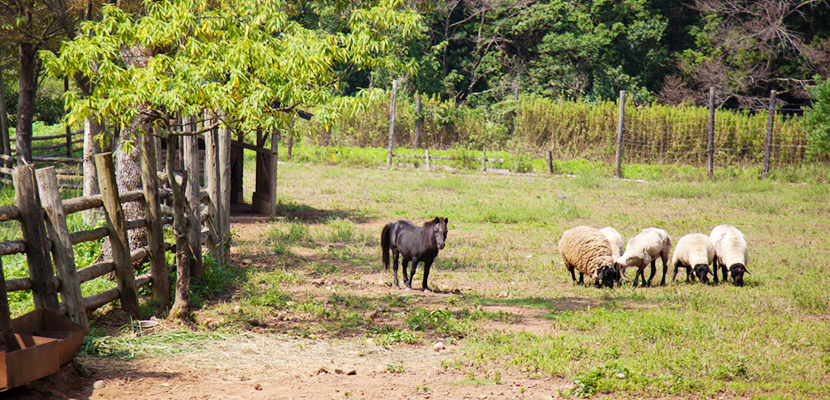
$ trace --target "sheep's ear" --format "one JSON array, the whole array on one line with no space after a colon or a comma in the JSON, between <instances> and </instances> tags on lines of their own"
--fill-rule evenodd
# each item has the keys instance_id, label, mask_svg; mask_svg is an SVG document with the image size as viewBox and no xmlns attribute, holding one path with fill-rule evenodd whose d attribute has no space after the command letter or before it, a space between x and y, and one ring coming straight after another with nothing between
<instances>
[{"instance_id":1,"label":"sheep's ear","mask_svg":"<svg viewBox=\"0 0 830 400\"><path fill-rule=\"evenodd\" d=\"M715 275L714 274L710 268L710 266L708 265L706 265L706 272L709 274Z\"/></svg>"},{"instance_id":2,"label":"sheep's ear","mask_svg":"<svg viewBox=\"0 0 830 400\"><path fill-rule=\"evenodd\" d=\"M744 273L749 274L751 274L745 266L743 268Z\"/></svg>"}]
</instances>

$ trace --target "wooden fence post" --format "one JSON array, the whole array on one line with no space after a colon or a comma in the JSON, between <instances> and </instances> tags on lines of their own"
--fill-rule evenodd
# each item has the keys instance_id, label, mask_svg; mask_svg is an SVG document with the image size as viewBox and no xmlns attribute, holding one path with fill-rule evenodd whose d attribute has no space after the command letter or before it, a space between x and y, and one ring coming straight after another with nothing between
<instances>
[{"instance_id":1,"label":"wooden fence post","mask_svg":"<svg viewBox=\"0 0 830 400\"><path fill-rule=\"evenodd\" d=\"M135 318L140 318L140 311L134 273L131 261L126 225L126 221L117 186L113 161L112 152L99 154L94 157L98 175L98 180L103 202L112 250L113 262L115 267L116 281L122 308L126 312ZM173 150L168 148L168 152Z\"/></svg>"},{"instance_id":2,"label":"wooden fence post","mask_svg":"<svg viewBox=\"0 0 830 400\"><path fill-rule=\"evenodd\" d=\"M619 95L618 114L617 138L616 161L616 174L617 178L622 178L621 168L622 164L623 145L624 125L625 94L625 90L621 90Z\"/></svg>"},{"instance_id":3,"label":"wooden fence post","mask_svg":"<svg viewBox=\"0 0 830 400\"><path fill-rule=\"evenodd\" d=\"M8 301L6 284L2 264L2 258L0 258L0 333L13 333L10 311Z\"/></svg>"},{"instance_id":4,"label":"wooden fence post","mask_svg":"<svg viewBox=\"0 0 830 400\"><path fill-rule=\"evenodd\" d=\"M485 171L486 173L486 166L487 156L486 149L483 149L482 152L482 171Z\"/></svg>"},{"instance_id":5,"label":"wooden fence post","mask_svg":"<svg viewBox=\"0 0 830 400\"><path fill-rule=\"evenodd\" d=\"M37 174L42 203L47 216L46 223L47 230L52 244L52 253L56 272L61 282L60 288L61 298L66 305L69 319L87 329L88 324L81 292L80 283L74 258L73 250L66 222L66 217L60 195L55 167L48 167L37 170Z\"/></svg>"},{"instance_id":6,"label":"wooden fence post","mask_svg":"<svg viewBox=\"0 0 830 400\"><path fill-rule=\"evenodd\" d=\"M9 136L9 127L7 115L5 92L5 83L0 75L0 144L2 144L2 153L8 157L11 157L11 150ZM11 160L7 158L4 165L8 168L11 168L12 164Z\"/></svg>"},{"instance_id":7,"label":"wooden fence post","mask_svg":"<svg viewBox=\"0 0 830 400\"><path fill-rule=\"evenodd\" d=\"M25 245L28 268L32 285L33 299L35 308L45 308L56 313L60 313L56 290L51 281L53 274L50 256L48 251L49 245L44 224L44 212L42 208L36 180L34 165L23 165L15 168L12 173L15 189L15 204L20 212L20 224Z\"/></svg>"},{"instance_id":8,"label":"wooden fence post","mask_svg":"<svg viewBox=\"0 0 830 400\"><path fill-rule=\"evenodd\" d=\"M163 230L161 219L162 217L158 187L156 141L153 136L143 133L141 137L140 167L143 193L145 201L145 225L147 234L150 268L152 280L152 296L154 301L160 302L166 307L170 305L169 281L167 263L165 254Z\"/></svg>"},{"instance_id":9,"label":"wooden fence post","mask_svg":"<svg viewBox=\"0 0 830 400\"><path fill-rule=\"evenodd\" d=\"M221 230L220 237L222 249L222 257L221 262L226 264L230 262L230 211L231 189L231 131L228 125L227 114L223 112L226 121L220 125L218 136L218 164L220 176L219 179L219 216L221 220Z\"/></svg>"},{"instance_id":10,"label":"wooden fence post","mask_svg":"<svg viewBox=\"0 0 830 400\"><path fill-rule=\"evenodd\" d=\"M546 157L547 169L549 174L553 174L552 153L549 149L546 153Z\"/></svg>"},{"instance_id":11,"label":"wooden fence post","mask_svg":"<svg viewBox=\"0 0 830 400\"><path fill-rule=\"evenodd\" d=\"M201 280L204 268L202 259L201 232L202 227L200 217L200 206L201 202L199 193L201 188L199 166L198 136L192 135L183 136L183 169L187 171L188 178L185 196L189 205L187 211L190 227L188 234L188 240L189 254L191 258L191 278L196 281ZM183 132L195 132L190 122L194 119L190 117L182 117L186 124L183 128Z\"/></svg>"},{"instance_id":12,"label":"wooden fence post","mask_svg":"<svg viewBox=\"0 0 830 400\"><path fill-rule=\"evenodd\" d=\"M768 109L768 121L766 129L766 133L764 149L764 156L762 174L762 179L766 179L769 171L770 161L771 156L772 134L774 122L775 111L776 91L771 89L770 93L770 97Z\"/></svg>"},{"instance_id":13,"label":"wooden fence post","mask_svg":"<svg viewBox=\"0 0 830 400\"><path fill-rule=\"evenodd\" d=\"M394 139L394 126L395 122L396 102L397 80L393 80L392 92L391 96L389 125L388 144L387 164L387 168L391 168L392 164L393 147Z\"/></svg>"},{"instance_id":14,"label":"wooden fence post","mask_svg":"<svg viewBox=\"0 0 830 400\"><path fill-rule=\"evenodd\" d=\"M426 170L430 170L431 166L430 165L430 159L429 150L427 147L425 150L426 166Z\"/></svg>"},{"instance_id":15,"label":"wooden fence post","mask_svg":"<svg viewBox=\"0 0 830 400\"><path fill-rule=\"evenodd\" d=\"M208 207L209 213L209 247L211 256L215 262L222 264L224 259L222 232L220 213L220 200L218 150L218 133L216 129L211 129L204 134L206 148L205 161L205 178L209 199ZM207 124L212 124L214 115L206 115Z\"/></svg>"},{"instance_id":16,"label":"wooden fence post","mask_svg":"<svg viewBox=\"0 0 830 400\"><path fill-rule=\"evenodd\" d=\"M707 163L708 177L713 179L714 157L714 142L715 120L715 115L714 96L715 88L710 86L708 108L709 108L708 129L707 152Z\"/></svg>"}]
</instances>

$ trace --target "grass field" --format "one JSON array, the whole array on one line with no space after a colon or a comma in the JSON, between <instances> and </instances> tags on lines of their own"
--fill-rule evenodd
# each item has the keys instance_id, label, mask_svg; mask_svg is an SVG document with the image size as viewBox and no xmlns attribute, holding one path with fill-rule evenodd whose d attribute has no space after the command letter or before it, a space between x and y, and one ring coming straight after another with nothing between
<instances>
[{"instance_id":1,"label":"grass field","mask_svg":"<svg viewBox=\"0 0 830 400\"><path fill-rule=\"evenodd\" d=\"M317 311L342 325L338 329L329 321L324 330L341 329L352 311L377 305L377 300L359 297L352 302L314 302L287 294L297 278L287 279L285 274L305 261L288 250L295 246L327 249L322 260L315 260L319 275L378 272L377 228L364 230L365 222L449 217L450 229L447 249L440 254L430 279L444 293L463 288L461 297L449 297L431 325L464 338L464 354L451 366L466 370L472 379L497 379L500 370L573 380L572 396L592 394L710 396L720 393L761 398L803 397L818 398L830 396L830 341L828 317L830 277L822 271L830 253L826 232L830 226L830 187L820 184L773 183L741 178L702 181L665 179L649 182L622 181L587 172L575 177L536 177L468 172L454 173L289 163L280 166L279 199L287 221L276 223L269 240L277 254L285 254L285 263L268 282L282 282L283 296L274 306L287 310L335 303L338 315ZM750 247L748 286L739 289L730 283L711 286L684 283L683 273L675 285L638 289L628 287L606 290L574 286L561 264L555 245L563 231L576 225L613 226L627 239L650 225L667 230L675 241L689 232L708 232L722 222L735 225L746 234ZM481 305L532 307L555 328L556 334L537 335L533 333L475 328L481 320L511 321L511 316L486 314L475 310ZM405 329L380 335L391 341L406 341L412 330ZM405 307L404 321L436 311ZM300 304L286 307L293 298Z\"/></svg>"},{"instance_id":2,"label":"grass field","mask_svg":"<svg viewBox=\"0 0 830 400\"><path fill-rule=\"evenodd\" d=\"M710 182L699 169L677 167L643 182L608 178L608 165L575 161L562 164L561 170L577 176L539 176L486 174L472 170L380 169L371 150L352 156L372 161L327 165L309 156L307 161L280 164L279 211L286 219L268 223L265 232L254 240L237 240L237 255L254 259L251 266L213 266L195 289L197 324L183 333L143 337L106 335L95 329L85 349L86 354L121 357L158 357L201 343L247 331L267 332L260 322L275 318L291 322L279 332L324 338L369 338L388 346L442 338L460 342L463 350L444 367L465 371L470 383L495 382L508 375L559 379L574 384L561 395L576 397L607 393L615 397L678 397L830 398L830 277L823 270L830 255L830 188L826 184L759 181L755 177L722 175ZM599 289L575 286L562 266L555 246L562 232L577 225L614 226L626 240L650 225L666 230L675 241L689 232L707 233L722 222L735 225L745 233L750 247L747 286L686 284L683 272L675 284L648 288ZM378 238L382 224L399 219L420 221L437 216L448 217L450 230L446 249L439 255L429 280L440 300L430 302L390 288L368 291L343 283L381 274ZM546 324L544 331L522 330L524 322L513 309L529 309ZM389 322L373 325L364 316L373 311L381 313ZM331 290L314 289L319 280L330 282ZM413 287L420 288L420 269ZM662 264L654 281L659 283Z\"/></svg>"}]
</instances>

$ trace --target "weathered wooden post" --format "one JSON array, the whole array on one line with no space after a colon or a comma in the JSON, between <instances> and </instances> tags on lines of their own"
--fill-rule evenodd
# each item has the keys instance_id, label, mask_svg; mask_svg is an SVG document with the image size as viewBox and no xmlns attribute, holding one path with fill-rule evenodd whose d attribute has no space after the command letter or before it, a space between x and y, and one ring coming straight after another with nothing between
<instances>
[{"instance_id":1,"label":"weathered wooden post","mask_svg":"<svg viewBox=\"0 0 830 400\"><path fill-rule=\"evenodd\" d=\"M89 116L84 118L83 147L83 159L82 163L83 177L83 196L91 196L99 193L97 174L93 159L94 155L100 151L100 149L96 142L96 136L101 132L102 128L100 124L96 121L94 116ZM82 215L85 222L91 225L97 223L100 213L96 208L82 211Z\"/></svg>"},{"instance_id":2,"label":"weathered wooden post","mask_svg":"<svg viewBox=\"0 0 830 400\"><path fill-rule=\"evenodd\" d=\"M35 308L45 308L56 313L60 313L56 290L51 281L53 273L49 251L49 245L44 224L44 211L41 204L35 172L34 165L23 165L15 168L12 173L15 189L15 204L20 212L20 224L25 245L28 269L32 285L33 299Z\"/></svg>"},{"instance_id":3,"label":"weathered wooden post","mask_svg":"<svg viewBox=\"0 0 830 400\"><path fill-rule=\"evenodd\" d=\"M191 259L191 279L199 281L202 277L204 268L203 264L201 247L201 239L200 198L201 182L199 168L199 160L198 137L194 134L195 130L191 122L193 119L189 117L182 118L186 124L184 126L183 147L183 169L187 171L188 180L185 195L188 204L187 217L189 221L190 229L188 233L188 252Z\"/></svg>"},{"instance_id":4,"label":"weathered wooden post","mask_svg":"<svg viewBox=\"0 0 830 400\"><path fill-rule=\"evenodd\" d=\"M547 169L549 174L553 174L552 153L549 149L546 153L546 157Z\"/></svg>"},{"instance_id":5,"label":"weathered wooden post","mask_svg":"<svg viewBox=\"0 0 830 400\"><path fill-rule=\"evenodd\" d=\"M37 170L37 174L42 203L46 214L46 226L52 245L52 253L57 275L61 283L60 288L61 298L66 305L69 319L81 326L88 328L87 320L72 246L66 222L66 218L59 190L56 172L54 167L48 167Z\"/></svg>"},{"instance_id":6,"label":"weathered wooden post","mask_svg":"<svg viewBox=\"0 0 830 400\"><path fill-rule=\"evenodd\" d=\"M764 149L764 154L762 174L762 179L766 179L769 171L770 161L771 156L772 134L774 123L776 94L776 90L770 90L770 97L768 109L768 121L766 129L766 133Z\"/></svg>"},{"instance_id":7,"label":"weathered wooden post","mask_svg":"<svg viewBox=\"0 0 830 400\"><path fill-rule=\"evenodd\" d=\"M617 178L622 178L621 166L622 166L623 143L624 127L625 92L624 90L621 90L619 95L618 114L617 138L616 161L616 174Z\"/></svg>"},{"instance_id":8,"label":"weathered wooden post","mask_svg":"<svg viewBox=\"0 0 830 400\"><path fill-rule=\"evenodd\" d=\"M0 144L2 144L2 153L7 156L5 163L6 168L11 168L12 164L11 158L11 150L9 136L9 127L7 115L5 92L5 83L0 75Z\"/></svg>"},{"instance_id":9,"label":"weathered wooden post","mask_svg":"<svg viewBox=\"0 0 830 400\"><path fill-rule=\"evenodd\" d=\"M169 281L162 224L162 215L158 187L157 162L156 141L154 137L146 133L141 135L141 141L140 166L143 192L145 201L145 226L147 234L150 268L152 280L152 297L154 301L159 302L166 306L170 305Z\"/></svg>"},{"instance_id":10,"label":"weathered wooden post","mask_svg":"<svg viewBox=\"0 0 830 400\"><path fill-rule=\"evenodd\" d=\"M389 126L388 143L387 166L390 169L392 165L394 137L394 128L395 120L396 102L397 80L393 80L392 93L391 92L390 111Z\"/></svg>"},{"instance_id":11,"label":"weathered wooden post","mask_svg":"<svg viewBox=\"0 0 830 400\"><path fill-rule=\"evenodd\" d=\"M0 333L12 333L13 331L11 323L11 317L9 308L5 278L2 263L2 258L0 258Z\"/></svg>"},{"instance_id":12,"label":"weathered wooden post","mask_svg":"<svg viewBox=\"0 0 830 400\"><path fill-rule=\"evenodd\" d=\"M115 267L116 281L122 308L126 312L135 318L140 318L140 311L134 273L131 261L127 234L125 214L123 210L116 180L112 152L97 154L94 158L98 174L98 182L102 197L112 250L113 262ZM168 148L168 152L174 150Z\"/></svg>"},{"instance_id":13,"label":"weathered wooden post","mask_svg":"<svg viewBox=\"0 0 830 400\"><path fill-rule=\"evenodd\" d=\"M707 155L707 163L708 177L713 179L714 157L714 142L715 120L715 115L714 96L715 88L710 86L708 107L709 111L708 126Z\"/></svg>"},{"instance_id":14,"label":"weathered wooden post","mask_svg":"<svg viewBox=\"0 0 830 400\"><path fill-rule=\"evenodd\" d=\"M414 137L413 148L416 149L419 147L421 127L423 122L423 118L421 114L421 94L416 92L416 103L415 107L416 117L414 129Z\"/></svg>"},{"instance_id":15,"label":"weathered wooden post","mask_svg":"<svg viewBox=\"0 0 830 400\"><path fill-rule=\"evenodd\" d=\"M218 159L219 181L219 216L221 220L221 232L219 236L222 248L222 257L220 261L225 264L230 263L230 212L231 190L231 131L228 125L227 118L227 114L223 112L223 116L225 120L220 126L218 134Z\"/></svg>"},{"instance_id":16,"label":"weathered wooden post","mask_svg":"<svg viewBox=\"0 0 830 400\"><path fill-rule=\"evenodd\" d=\"M487 156L486 149L483 149L482 152L482 171L485 171L486 173L486 166Z\"/></svg>"},{"instance_id":17,"label":"weathered wooden post","mask_svg":"<svg viewBox=\"0 0 830 400\"><path fill-rule=\"evenodd\" d=\"M220 213L220 200L218 150L218 133L216 129L211 129L204 134L206 148L205 161L205 178L208 191L209 200L208 204L209 216L208 222L210 231L208 245L211 256L217 263L223 263L224 257L224 248L222 238L222 231ZM208 124L212 124L213 119L213 115L206 113L206 118Z\"/></svg>"},{"instance_id":18,"label":"weathered wooden post","mask_svg":"<svg viewBox=\"0 0 830 400\"><path fill-rule=\"evenodd\" d=\"M430 161L429 148L425 149L426 168L426 170L430 170L431 166L430 165Z\"/></svg>"}]
</instances>

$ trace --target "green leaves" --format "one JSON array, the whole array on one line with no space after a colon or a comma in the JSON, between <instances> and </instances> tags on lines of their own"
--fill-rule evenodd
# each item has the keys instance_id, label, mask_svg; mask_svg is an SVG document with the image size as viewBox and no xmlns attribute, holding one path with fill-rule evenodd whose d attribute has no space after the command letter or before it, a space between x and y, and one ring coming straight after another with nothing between
<instances>
[{"instance_id":1,"label":"green leaves","mask_svg":"<svg viewBox=\"0 0 830 400\"><path fill-rule=\"evenodd\" d=\"M397 1L383 1L374 6L349 10L348 26L344 32L308 28L289 18L286 2L259 0L225 1L210 4L194 0L172 0L161 2L145 2L145 15L130 15L112 6L105 6L102 21L85 24L76 40L64 44L59 56L43 52L44 64L51 73L61 75L83 75L94 84L95 90L91 96L83 98L77 93L67 94L71 123L93 114L117 124L129 124L138 114L135 105L146 104L160 115L167 113L199 114L202 109L226 112L239 129L270 128L286 124L289 114L274 109L274 105L286 110L291 107L320 108L314 114L331 115L324 109L344 106L359 107L358 103L368 96L362 95L348 101L339 100L337 66L348 62L362 68L394 64L404 69L407 65L390 54L393 41L417 33L421 28L420 16L411 11L401 11Z\"/></svg>"}]
</instances>

